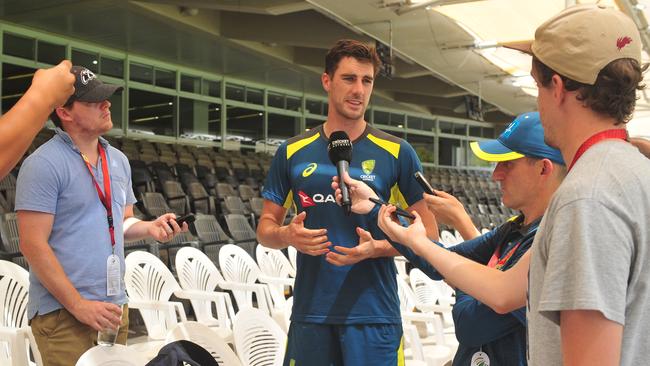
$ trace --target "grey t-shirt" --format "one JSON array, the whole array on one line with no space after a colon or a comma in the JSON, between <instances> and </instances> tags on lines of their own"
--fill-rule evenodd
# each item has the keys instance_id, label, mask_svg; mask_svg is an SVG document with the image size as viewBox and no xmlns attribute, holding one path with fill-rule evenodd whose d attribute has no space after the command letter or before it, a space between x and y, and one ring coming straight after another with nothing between
<instances>
[{"instance_id":1,"label":"grey t-shirt","mask_svg":"<svg viewBox=\"0 0 650 366\"><path fill-rule=\"evenodd\" d=\"M624 326L621 365L645 365L650 346L650 257L648 252L650 243L650 160L641 155L634 146L622 141L612 140L601 142L588 149L577 162L553 197L538 231L532 250L529 280L528 330L529 334L529 364L534 365L562 365L559 319L561 310L598 310L607 318Z\"/></svg>"}]
</instances>

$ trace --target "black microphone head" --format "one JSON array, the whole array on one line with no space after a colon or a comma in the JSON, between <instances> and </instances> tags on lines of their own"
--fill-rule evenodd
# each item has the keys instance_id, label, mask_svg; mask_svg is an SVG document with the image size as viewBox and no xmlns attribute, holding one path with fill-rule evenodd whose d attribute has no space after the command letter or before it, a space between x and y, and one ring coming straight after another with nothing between
<instances>
[{"instance_id":1,"label":"black microphone head","mask_svg":"<svg viewBox=\"0 0 650 366\"><path fill-rule=\"evenodd\" d=\"M335 131L330 134L328 149L328 155L332 163L336 165L340 161L344 160L349 163L352 158L352 144L346 132L342 131Z\"/></svg>"}]
</instances>

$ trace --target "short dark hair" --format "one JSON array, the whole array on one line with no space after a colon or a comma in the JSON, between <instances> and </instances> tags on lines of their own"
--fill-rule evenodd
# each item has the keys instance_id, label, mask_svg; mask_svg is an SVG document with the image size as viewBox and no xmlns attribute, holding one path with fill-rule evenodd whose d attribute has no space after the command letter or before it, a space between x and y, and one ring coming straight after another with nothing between
<instances>
[{"instance_id":1,"label":"short dark hair","mask_svg":"<svg viewBox=\"0 0 650 366\"><path fill-rule=\"evenodd\" d=\"M373 64L374 74L376 76L380 69L382 63L376 51L375 47L369 46L356 40L347 39L343 39L338 41L328 52L325 59L325 73L332 76L335 72L341 59L345 57L352 57L361 62L367 62Z\"/></svg>"},{"instance_id":2,"label":"short dark hair","mask_svg":"<svg viewBox=\"0 0 650 366\"><path fill-rule=\"evenodd\" d=\"M533 70L538 78L540 83L543 87L548 87L554 74L560 76L564 82L564 86L567 91L578 91L577 99L585 106L602 115L614 118L617 125L626 123L631 119L637 98L635 90L643 90L646 86L640 83L649 64L641 65L634 59L626 58L612 61L599 72L596 81L593 85L585 84L571 79L556 72L537 58L533 56Z\"/></svg>"}]
</instances>

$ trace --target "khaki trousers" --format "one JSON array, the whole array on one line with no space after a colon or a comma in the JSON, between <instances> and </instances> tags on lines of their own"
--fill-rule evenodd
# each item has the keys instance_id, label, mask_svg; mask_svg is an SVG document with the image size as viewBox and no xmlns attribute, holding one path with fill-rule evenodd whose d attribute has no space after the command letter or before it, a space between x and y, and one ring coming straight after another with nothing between
<instances>
[{"instance_id":1,"label":"khaki trousers","mask_svg":"<svg viewBox=\"0 0 650 366\"><path fill-rule=\"evenodd\" d=\"M44 315L36 315L30 322L31 328L40 353L43 361L44 366L67 366L74 365L84 352L96 345L97 337L97 331L79 321L65 309L60 309ZM122 344L126 344L128 328L128 306L125 306L122 317L122 324L118 332L117 343Z\"/></svg>"}]
</instances>

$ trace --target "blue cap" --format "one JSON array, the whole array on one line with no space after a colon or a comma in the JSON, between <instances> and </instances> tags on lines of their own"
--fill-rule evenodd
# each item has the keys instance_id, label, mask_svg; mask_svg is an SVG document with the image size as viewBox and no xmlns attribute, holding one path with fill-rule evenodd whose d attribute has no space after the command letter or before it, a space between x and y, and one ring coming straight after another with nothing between
<instances>
[{"instance_id":1,"label":"blue cap","mask_svg":"<svg viewBox=\"0 0 650 366\"><path fill-rule=\"evenodd\" d=\"M477 142L472 142L470 145L474 154L481 159L486 161L497 162L514 160L526 156L541 159L545 158L559 164L566 165L559 150L548 146L544 141L544 132L538 112L529 112L519 115L496 140L488 140Z\"/></svg>"}]
</instances>

